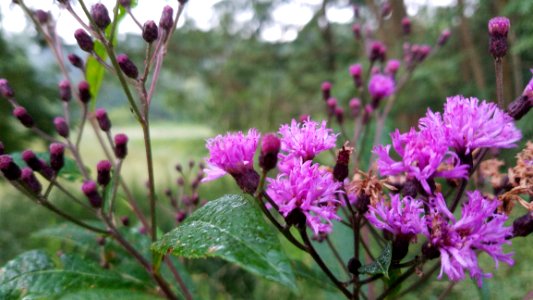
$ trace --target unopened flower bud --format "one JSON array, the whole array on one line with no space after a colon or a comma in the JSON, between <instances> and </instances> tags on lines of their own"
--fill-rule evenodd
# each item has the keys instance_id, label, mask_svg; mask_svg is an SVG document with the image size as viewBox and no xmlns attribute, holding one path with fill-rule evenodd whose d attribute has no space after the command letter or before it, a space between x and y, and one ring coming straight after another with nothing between
<instances>
[{"instance_id":1,"label":"unopened flower bud","mask_svg":"<svg viewBox=\"0 0 533 300\"><path fill-rule=\"evenodd\" d=\"M59 86L59 95L61 100L67 102L71 100L71 86L69 81L67 80L63 80L59 83L58 88Z\"/></svg>"},{"instance_id":2,"label":"unopened flower bud","mask_svg":"<svg viewBox=\"0 0 533 300\"><path fill-rule=\"evenodd\" d=\"M329 113L332 114L334 113L335 109L337 106L337 99L335 98L328 98L326 102L328 109Z\"/></svg>"},{"instance_id":3,"label":"unopened flower bud","mask_svg":"<svg viewBox=\"0 0 533 300\"><path fill-rule=\"evenodd\" d=\"M264 171L268 171L276 167L277 162L278 158L278 154L281 146L281 141L275 134L271 133L264 136L262 140L260 157L259 158L259 165Z\"/></svg>"},{"instance_id":4,"label":"unopened flower bud","mask_svg":"<svg viewBox=\"0 0 533 300\"><path fill-rule=\"evenodd\" d=\"M431 46L427 45L422 45L420 46L419 55L419 60L422 61L426 59L430 53L432 49Z\"/></svg>"},{"instance_id":5,"label":"unopened flower bud","mask_svg":"<svg viewBox=\"0 0 533 300\"><path fill-rule=\"evenodd\" d=\"M347 267L349 272L354 275L357 276L359 275L359 271L358 270L362 265L358 258L354 257L352 257L348 262L348 263Z\"/></svg>"},{"instance_id":6,"label":"unopened flower bud","mask_svg":"<svg viewBox=\"0 0 533 300\"><path fill-rule=\"evenodd\" d=\"M27 188L35 194L39 195L40 194L42 190L42 186L41 184L35 176L32 170L32 169L26 167L22 169L21 174L21 180Z\"/></svg>"},{"instance_id":7,"label":"unopened flower bud","mask_svg":"<svg viewBox=\"0 0 533 300\"><path fill-rule=\"evenodd\" d=\"M144 40L148 43L151 43L158 39L158 28L155 22L151 20L144 23L143 29L142 36Z\"/></svg>"},{"instance_id":8,"label":"unopened flower bud","mask_svg":"<svg viewBox=\"0 0 533 300\"><path fill-rule=\"evenodd\" d=\"M54 170L53 170L45 160L41 159L39 159L40 165L40 171L37 171L44 177L49 180L52 180L55 174Z\"/></svg>"},{"instance_id":9,"label":"unopened flower bud","mask_svg":"<svg viewBox=\"0 0 533 300\"><path fill-rule=\"evenodd\" d=\"M440 256L440 252L438 248L429 242L427 242L423 244L421 251L424 257L429 260L437 258Z\"/></svg>"},{"instance_id":10,"label":"unopened flower bud","mask_svg":"<svg viewBox=\"0 0 533 300\"><path fill-rule=\"evenodd\" d=\"M496 17L491 19L488 23L489 36L489 50L492 55L495 59L500 59L506 55L508 48L507 36L510 26L510 22L508 18L504 17Z\"/></svg>"},{"instance_id":11,"label":"unopened flower bud","mask_svg":"<svg viewBox=\"0 0 533 300\"><path fill-rule=\"evenodd\" d=\"M185 181L183 177L181 177L177 179L177 182L178 186L184 186L185 182Z\"/></svg>"},{"instance_id":12,"label":"unopened flower bud","mask_svg":"<svg viewBox=\"0 0 533 300\"><path fill-rule=\"evenodd\" d=\"M95 116L97 120L99 126L101 130L106 132L110 130L111 128L111 122L109 118L105 109L103 108L99 108L95 110Z\"/></svg>"},{"instance_id":13,"label":"unopened flower bud","mask_svg":"<svg viewBox=\"0 0 533 300\"><path fill-rule=\"evenodd\" d=\"M359 64L354 64L349 67L349 72L352 77L354 81L354 84L356 88L360 88L361 87L363 83L362 78L362 66Z\"/></svg>"},{"instance_id":14,"label":"unopened flower bud","mask_svg":"<svg viewBox=\"0 0 533 300\"><path fill-rule=\"evenodd\" d=\"M526 115L533 106L533 97L529 97L524 95L522 95L509 104L507 108L507 113L516 120L520 120L524 115Z\"/></svg>"},{"instance_id":15,"label":"unopened flower bud","mask_svg":"<svg viewBox=\"0 0 533 300\"><path fill-rule=\"evenodd\" d=\"M401 64L399 60L393 59L388 61L386 66L385 71L386 73L393 76L396 75L397 72L400 67Z\"/></svg>"},{"instance_id":16,"label":"unopened flower bud","mask_svg":"<svg viewBox=\"0 0 533 300\"><path fill-rule=\"evenodd\" d=\"M331 95L331 91L332 85L330 82L326 81L321 84L321 88L324 101L327 101L330 97Z\"/></svg>"},{"instance_id":17,"label":"unopened flower bud","mask_svg":"<svg viewBox=\"0 0 533 300\"><path fill-rule=\"evenodd\" d=\"M357 195L357 200L355 204L355 206L358 212L362 215L366 213L368 211L370 203L370 196L366 194L363 192L362 192Z\"/></svg>"},{"instance_id":18,"label":"unopened flower bud","mask_svg":"<svg viewBox=\"0 0 533 300\"><path fill-rule=\"evenodd\" d=\"M110 172L112 167L111 163L107 160L101 160L97 165L97 181L99 185L104 186L108 185L111 180L111 172Z\"/></svg>"},{"instance_id":19,"label":"unopened flower bud","mask_svg":"<svg viewBox=\"0 0 533 300\"><path fill-rule=\"evenodd\" d=\"M348 177L349 173L349 162L351 154L353 150L353 148L344 146L339 150L336 163L333 170L333 176L337 181L342 182Z\"/></svg>"},{"instance_id":20,"label":"unopened flower bud","mask_svg":"<svg viewBox=\"0 0 533 300\"><path fill-rule=\"evenodd\" d=\"M381 16L384 18L386 18L390 16L392 12L392 8L391 4L387 1L386 1L382 4L381 9Z\"/></svg>"},{"instance_id":21,"label":"unopened flower bud","mask_svg":"<svg viewBox=\"0 0 533 300\"><path fill-rule=\"evenodd\" d=\"M376 41L371 44L369 56L369 60L372 62L378 61L382 62L385 61L386 57L386 46L382 43L378 41Z\"/></svg>"},{"instance_id":22,"label":"unopened flower bud","mask_svg":"<svg viewBox=\"0 0 533 300\"><path fill-rule=\"evenodd\" d=\"M181 211L176 213L176 217L175 218L177 223L180 223L184 221L187 216L187 213L183 211Z\"/></svg>"},{"instance_id":23,"label":"unopened flower bud","mask_svg":"<svg viewBox=\"0 0 533 300\"><path fill-rule=\"evenodd\" d=\"M9 84L8 80L4 79L5 78L0 78L0 94L5 98L9 99L14 97L15 95L14 91L13 90Z\"/></svg>"},{"instance_id":24,"label":"unopened flower bud","mask_svg":"<svg viewBox=\"0 0 533 300\"><path fill-rule=\"evenodd\" d=\"M377 108L380 101L385 98L393 94L394 93L395 85L393 79L385 75L378 74L371 77L368 87L368 91L372 98L372 108Z\"/></svg>"},{"instance_id":25,"label":"unopened flower bud","mask_svg":"<svg viewBox=\"0 0 533 300\"><path fill-rule=\"evenodd\" d=\"M370 104L366 104L368 105L365 105L363 116L363 124L367 124L368 123L373 112L373 109L371 105Z\"/></svg>"},{"instance_id":26,"label":"unopened flower bud","mask_svg":"<svg viewBox=\"0 0 533 300\"><path fill-rule=\"evenodd\" d=\"M92 207L96 208L100 208L102 205L103 200L102 199L98 191L96 183L93 181L87 181L83 183L82 187L82 191L88 199Z\"/></svg>"},{"instance_id":27,"label":"unopened flower bud","mask_svg":"<svg viewBox=\"0 0 533 300\"><path fill-rule=\"evenodd\" d=\"M245 169L244 171L239 173L231 174L232 176L236 181L236 182L243 192L250 194L253 194L256 190L259 184L260 175L253 169Z\"/></svg>"},{"instance_id":28,"label":"unopened flower bud","mask_svg":"<svg viewBox=\"0 0 533 300\"><path fill-rule=\"evenodd\" d=\"M90 87L87 81L81 81L78 85L78 90L80 101L84 103L88 103L89 102L91 98Z\"/></svg>"},{"instance_id":29,"label":"unopened flower bud","mask_svg":"<svg viewBox=\"0 0 533 300\"><path fill-rule=\"evenodd\" d=\"M138 69L136 66L129 58L126 54L119 54L117 57L117 61L121 69L124 73L127 76L134 79L137 79L138 75Z\"/></svg>"},{"instance_id":30,"label":"unopened flower bud","mask_svg":"<svg viewBox=\"0 0 533 300\"><path fill-rule=\"evenodd\" d=\"M80 69L83 69L84 65L82 58L75 54L69 54L68 57L68 59L72 65Z\"/></svg>"},{"instance_id":31,"label":"unopened flower bud","mask_svg":"<svg viewBox=\"0 0 533 300\"><path fill-rule=\"evenodd\" d=\"M63 144L59 143L52 143L49 148L50 156L50 165L51 167L56 173L63 168L64 164L64 153L65 147Z\"/></svg>"},{"instance_id":32,"label":"unopened flower bud","mask_svg":"<svg viewBox=\"0 0 533 300\"><path fill-rule=\"evenodd\" d=\"M94 43L92 39L86 31L82 29L79 29L75 31L74 35L79 47L84 51L91 53L94 49Z\"/></svg>"},{"instance_id":33,"label":"unopened flower bud","mask_svg":"<svg viewBox=\"0 0 533 300\"><path fill-rule=\"evenodd\" d=\"M42 169L42 165L39 159L35 154L33 151L28 149L22 152L22 158L29 167L33 170L38 172L39 171Z\"/></svg>"},{"instance_id":34,"label":"unopened flower bud","mask_svg":"<svg viewBox=\"0 0 533 300\"><path fill-rule=\"evenodd\" d=\"M126 8L129 8L131 5L131 0L119 0L120 5L121 5Z\"/></svg>"},{"instance_id":35,"label":"unopened flower bud","mask_svg":"<svg viewBox=\"0 0 533 300\"><path fill-rule=\"evenodd\" d=\"M358 98L354 98L350 100L349 104L350 110L351 108L352 115L354 118L358 116L360 112L361 106L361 100Z\"/></svg>"},{"instance_id":36,"label":"unopened flower bud","mask_svg":"<svg viewBox=\"0 0 533 300\"><path fill-rule=\"evenodd\" d=\"M167 5L167 6L164 7L160 20L159 25L161 28L166 30L167 32L172 28L173 24L173 11L172 7Z\"/></svg>"},{"instance_id":37,"label":"unopened flower bud","mask_svg":"<svg viewBox=\"0 0 533 300\"><path fill-rule=\"evenodd\" d=\"M125 216L124 216L120 218L121 222L124 225L122 226L129 227L130 225L130 221L129 217Z\"/></svg>"},{"instance_id":38,"label":"unopened flower bud","mask_svg":"<svg viewBox=\"0 0 533 300\"><path fill-rule=\"evenodd\" d=\"M356 40L360 40L361 38L361 28L359 24L353 24L352 27L352 31Z\"/></svg>"},{"instance_id":39,"label":"unopened flower bud","mask_svg":"<svg viewBox=\"0 0 533 300\"><path fill-rule=\"evenodd\" d=\"M416 198L417 195L419 190L419 184L417 180L415 179L408 179L403 185L401 189L401 194L405 197L410 196L408 197Z\"/></svg>"},{"instance_id":40,"label":"unopened flower bud","mask_svg":"<svg viewBox=\"0 0 533 300\"><path fill-rule=\"evenodd\" d=\"M105 5L101 3L97 3L92 6L91 11L91 15L93 19L94 22L99 29L104 30L108 27L111 22L108 11Z\"/></svg>"},{"instance_id":41,"label":"unopened flower bud","mask_svg":"<svg viewBox=\"0 0 533 300\"><path fill-rule=\"evenodd\" d=\"M57 133L61 136L65 138L68 138L69 134L69 127L65 119L61 117L56 117L53 122Z\"/></svg>"},{"instance_id":42,"label":"unopened flower bud","mask_svg":"<svg viewBox=\"0 0 533 300\"><path fill-rule=\"evenodd\" d=\"M17 180L19 179L21 175L21 171L10 155L7 155L3 154L5 155L0 155L0 169L6 178L7 179L12 181Z\"/></svg>"},{"instance_id":43,"label":"unopened flower bud","mask_svg":"<svg viewBox=\"0 0 533 300\"><path fill-rule=\"evenodd\" d=\"M403 34L405 35L409 35L411 32L411 21L408 17L404 17L401 21L402 28L403 30Z\"/></svg>"},{"instance_id":44,"label":"unopened flower bud","mask_svg":"<svg viewBox=\"0 0 533 300\"><path fill-rule=\"evenodd\" d=\"M438 46L442 47L443 46L446 44L451 34L450 30L446 29L445 30L444 29L439 37L437 42Z\"/></svg>"},{"instance_id":45,"label":"unopened flower bud","mask_svg":"<svg viewBox=\"0 0 533 300\"><path fill-rule=\"evenodd\" d=\"M39 9L35 11L34 14L35 17L40 24L45 25L49 20L49 13L46 12L42 10Z\"/></svg>"},{"instance_id":46,"label":"unopened flower bud","mask_svg":"<svg viewBox=\"0 0 533 300\"><path fill-rule=\"evenodd\" d=\"M527 236L533 232L533 212L529 212L513 221L513 236L515 237L519 236L523 237Z\"/></svg>"},{"instance_id":47,"label":"unopened flower bud","mask_svg":"<svg viewBox=\"0 0 533 300\"><path fill-rule=\"evenodd\" d=\"M344 119L344 112L343 108L340 107L336 107L334 111L334 113L336 117L338 123L341 124L343 123Z\"/></svg>"},{"instance_id":48,"label":"unopened flower bud","mask_svg":"<svg viewBox=\"0 0 533 300\"><path fill-rule=\"evenodd\" d=\"M34 122L32 117L31 116L24 107L18 106L13 110L13 115L20 121L22 125L28 128L30 128L34 126Z\"/></svg>"},{"instance_id":49,"label":"unopened flower bud","mask_svg":"<svg viewBox=\"0 0 533 300\"><path fill-rule=\"evenodd\" d=\"M114 153L115 151L115 156L120 159L124 159L126 157L127 153L127 147L128 137L124 134L116 134L114 138L115 146Z\"/></svg>"},{"instance_id":50,"label":"unopened flower bud","mask_svg":"<svg viewBox=\"0 0 533 300\"><path fill-rule=\"evenodd\" d=\"M286 219L287 225L292 226L294 226L299 229L305 229L306 221L307 217L306 216L298 206L297 208L295 208L289 213L285 219Z\"/></svg>"}]
</instances>

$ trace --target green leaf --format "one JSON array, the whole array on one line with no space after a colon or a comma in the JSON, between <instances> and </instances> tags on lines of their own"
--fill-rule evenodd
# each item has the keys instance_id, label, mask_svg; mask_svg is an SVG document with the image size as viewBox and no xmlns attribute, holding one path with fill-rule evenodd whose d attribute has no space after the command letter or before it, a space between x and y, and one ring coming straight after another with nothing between
<instances>
[{"instance_id":1,"label":"green leaf","mask_svg":"<svg viewBox=\"0 0 533 300\"><path fill-rule=\"evenodd\" d=\"M75 161L71 158L65 157L65 162L64 166L60 171L58 175L63 178L70 181L75 181L82 178L82 174L81 174ZM15 152L10 154L12 156L13 160L17 165L22 167L26 165L25 161L22 158L22 152ZM38 158L43 160L50 164L49 152L40 152L35 154Z\"/></svg>"},{"instance_id":2,"label":"green leaf","mask_svg":"<svg viewBox=\"0 0 533 300\"><path fill-rule=\"evenodd\" d=\"M184 223L172 231L166 234L151 246L153 251L191 258L219 257L230 262L234 263L251 272L282 284L297 292L294 276L287 256L283 253L278 239L274 231L265 221L261 213L255 204L241 195L227 195L219 199L210 202L186 219Z\"/></svg>"},{"instance_id":3,"label":"green leaf","mask_svg":"<svg viewBox=\"0 0 533 300\"><path fill-rule=\"evenodd\" d=\"M105 69L93 56L89 56L87 60L86 67L85 75L86 79L89 84L91 97L91 110L93 110L96 104L96 100L98 96L104 77L105 73ZM104 47L100 42L96 41L94 49L95 53L103 60L105 61L107 57L107 53Z\"/></svg>"},{"instance_id":4,"label":"green leaf","mask_svg":"<svg viewBox=\"0 0 533 300\"><path fill-rule=\"evenodd\" d=\"M0 299L57 299L66 295L75 295L79 298L86 293L93 299L110 299L106 296L95 298L95 291L99 291L101 295L119 292L128 299L137 295L145 296L144 299L155 299L155 295L149 293L149 287L145 283L133 280L113 271L106 270L95 264L73 255L61 255L59 261L55 261L45 251L33 250L22 254L0 269Z\"/></svg>"},{"instance_id":5,"label":"green leaf","mask_svg":"<svg viewBox=\"0 0 533 300\"><path fill-rule=\"evenodd\" d=\"M316 286L328 291L337 292L338 290L332 283L330 279L325 275L325 273L320 270L315 269L311 268L304 263L298 260L292 261L292 265L294 272L295 276L299 279L303 280L309 285Z\"/></svg>"},{"instance_id":6,"label":"green leaf","mask_svg":"<svg viewBox=\"0 0 533 300\"><path fill-rule=\"evenodd\" d=\"M389 241L385 246L384 250L376 260L370 264L363 266L358 269L359 272L371 275L383 274L387 279L389 276L388 271L391 263L392 253L392 246Z\"/></svg>"},{"instance_id":7,"label":"green leaf","mask_svg":"<svg viewBox=\"0 0 533 300\"><path fill-rule=\"evenodd\" d=\"M66 223L55 226L46 228L33 233L31 237L34 238L50 238L60 240L79 247L83 248L87 250L98 250L96 249L98 235L92 232L73 224L69 223ZM98 226L98 224L94 222L93 226Z\"/></svg>"}]
</instances>

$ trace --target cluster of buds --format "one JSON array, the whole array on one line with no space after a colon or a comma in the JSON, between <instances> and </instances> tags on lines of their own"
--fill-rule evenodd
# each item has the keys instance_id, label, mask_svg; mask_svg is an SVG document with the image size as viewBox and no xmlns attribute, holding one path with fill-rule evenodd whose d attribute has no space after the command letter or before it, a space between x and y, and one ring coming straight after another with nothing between
<instances>
[{"instance_id":1,"label":"cluster of buds","mask_svg":"<svg viewBox=\"0 0 533 300\"><path fill-rule=\"evenodd\" d=\"M165 190L165 196L169 199L171 207L173 208L175 215L175 219L177 223L183 222L186 218L186 217L205 204L206 200L200 199L199 192L200 184L205 175L203 171L204 167L203 163L196 164L196 161L190 160L186 169L181 164L177 164L175 168L179 175L178 179L176 181L177 187L177 191L174 192L170 187Z\"/></svg>"}]
</instances>

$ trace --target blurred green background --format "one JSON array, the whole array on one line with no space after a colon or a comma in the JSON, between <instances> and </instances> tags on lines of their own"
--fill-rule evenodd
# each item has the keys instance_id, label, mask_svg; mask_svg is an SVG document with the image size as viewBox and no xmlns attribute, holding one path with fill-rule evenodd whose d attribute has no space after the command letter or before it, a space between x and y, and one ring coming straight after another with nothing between
<instances>
[{"instance_id":1,"label":"blurred green background","mask_svg":"<svg viewBox=\"0 0 533 300\"><path fill-rule=\"evenodd\" d=\"M200 161L205 154L204 143L206 138L230 130L245 130L249 127L256 127L263 131L275 131L279 125L306 113L317 119L326 117L320 90L320 83L327 80L334 84L333 93L345 111L349 111L348 102L354 95L352 80L348 74L348 66L358 62L368 65L363 48L353 37L352 22L338 23L328 17L328 11L351 6L345 1L310 1L314 12L309 22L300 28L295 39L288 41L265 41L261 35L264 29L276 22L272 13L280 6L294 1L227 0L216 2L214 9L218 23L209 30L199 29L194 20L187 19L171 41L152 110L152 129L157 185L161 198L166 188L176 189L175 163L188 164L189 160ZM434 53L415 73L398 100L386 127L388 132L397 126L403 130L414 125L428 107L440 110L446 97L458 94L491 100L496 96L493 60L488 51L487 20L494 16L503 14L511 19L510 52L504 60L505 96L508 102L518 96L531 77L529 69L533 67L533 21L533 1L513 0L479 1L456 0L444 6L433 5L431 1L398 1L390 1L394 12L374 34L377 39L384 41L388 48L387 57L400 59L404 41L434 45L443 29L449 28L452 34L448 44ZM49 62L53 56L29 25L22 35L0 30L0 77L9 79L17 94L17 99L26 106L44 130L50 131L53 117L61 112L56 86L61 77L58 68ZM216 299L331 299L339 296L302 281L302 295L292 295L281 286L248 276L240 270L217 260L192 262L190 266L202 297ZM58 249L61 245L29 237L31 232L61 221L23 197L6 184L0 181L0 265L24 250L40 247ZM502 266L480 291L469 279L458 283L449 298L523 299L531 288L533 260L531 237L514 242L516 267ZM136 186L134 193L142 198L147 192L143 187L146 180L141 133L129 111L117 80L110 76L104 82L97 105L109 109L115 133L124 132L130 137L130 152L124 168L125 179ZM29 147L37 151L46 149L46 145L19 125L11 115L11 109L3 99L0 103L0 138L8 152L20 151ZM140 67L144 58L145 44L138 35L128 34L120 37L120 46ZM86 163L92 167L104 157L88 129L81 147ZM202 186L201 195L203 199L213 199L224 193L237 190L230 179ZM446 280L416 289L413 297L436 298L448 286ZM361 6L360 13L375 28L374 20L380 9L380 1L353 1ZM417 8L416 15L411 15L413 32L409 38L402 38L400 21L414 4ZM532 114L517 123L524 133L523 145L533 134ZM171 228L173 215L161 204L160 209L167 229ZM515 149L501 153L508 163L514 163ZM65 45L66 53L81 53L72 45ZM243 21L238 16L251 12L253 17ZM348 260L350 249L341 252ZM341 249L342 234L337 232ZM491 271L492 263L484 260ZM58 203L68 206L61 198Z\"/></svg>"}]
</instances>

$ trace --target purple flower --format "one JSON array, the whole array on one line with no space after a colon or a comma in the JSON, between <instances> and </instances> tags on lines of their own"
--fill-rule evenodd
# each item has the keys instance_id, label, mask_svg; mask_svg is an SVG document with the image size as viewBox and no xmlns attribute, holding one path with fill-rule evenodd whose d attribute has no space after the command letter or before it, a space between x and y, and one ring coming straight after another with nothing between
<instances>
[{"instance_id":1,"label":"purple flower","mask_svg":"<svg viewBox=\"0 0 533 300\"><path fill-rule=\"evenodd\" d=\"M467 154L477 148L486 148L490 147L503 148L509 148L514 147L516 142L521 139L521 133L515 126L512 118L495 104L484 101L480 103L477 98L465 98L461 96L448 97L445 105L443 114L433 112L429 110L425 118L420 119L420 126L429 130L444 130L445 138L451 147L454 147L457 152Z\"/></svg>"},{"instance_id":2,"label":"purple flower","mask_svg":"<svg viewBox=\"0 0 533 300\"><path fill-rule=\"evenodd\" d=\"M401 199L397 193L391 196L390 205L382 199L376 206L369 206L369 210L366 214L366 218L377 228L388 231L396 236L400 235L413 237L420 233L422 233L426 224L423 216L424 212L422 201L414 199L408 196Z\"/></svg>"},{"instance_id":3,"label":"purple flower","mask_svg":"<svg viewBox=\"0 0 533 300\"><path fill-rule=\"evenodd\" d=\"M431 232L424 232L431 244L437 247L441 255L441 271L439 275L439 280L445 272L452 281L458 281L465 278L465 270L469 272L472 279L476 280L477 284L481 286L483 278L490 278L492 274L483 272L478 263L477 252L482 251L492 257L497 268L500 261L513 265L512 253L503 254L502 244L510 244L506 237L512 235L512 227L503 227L508 216L494 212L500 204L498 200L486 200L479 191L467 193L469 199L463 206L461 219L457 220L448 209L441 194L431 199L432 211L427 217Z\"/></svg>"},{"instance_id":4,"label":"purple flower","mask_svg":"<svg viewBox=\"0 0 533 300\"><path fill-rule=\"evenodd\" d=\"M448 150L448 146L445 138L441 131L422 130L417 132L413 127L409 132L402 134L397 130L391 134L393 148L401 158L400 162L393 160L389 154L391 145L382 145L375 147L373 151L378 156L377 163L380 174L384 176L394 175L405 173L408 177L417 179L428 194L432 193L428 180L434 177L455 178L466 178L468 174L468 165L460 165L460 160L456 154ZM451 167L442 171L439 166L444 162L448 163Z\"/></svg>"},{"instance_id":5,"label":"purple flower","mask_svg":"<svg viewBox=\"0 0 533 300\"><path fill-rule=\"evenodd\" d=\"M533 77L526 86L522 94L524 96L529 98L533 98ZM533 69L531 69L530 70L533 74Z\"/></svg>"},{"instance_id":6,"label":"purple flower","mask_svg":"<svg viewBox=\"0 0 533 300\"><path fill-rule=\"evenodd\" d=\"M376 74L371 77L368 85L368 89L371 96L374 101L378 101L393 94L394 93L395 85L394 81L391 77L384 75L380 74Z\"/></svg>"},{"instance_id":7,"label":"purple flower","mask_svg":"<svg viewBox=\"0 0 533 300\"><path fill-rule=\"evenodd\" d=\"M392 59L388 61L385 69L386 73L392 76L394 76L397 72L401 65L401 63L400 61L395 59Z\"/></svg>"},{"instance_id":8,"label":"purple flower","mask_svg":"<svg viewBox=\"0 0 533 300\"><path fill-rule=\"evenodd\" d=\"M207 160L207 168L204 170L206 175L202 180L202 182L210 181L218 178L228 173L235 176L236 175L245 173L245 171L253 169L254 154L255 154L260 137L260 133L255 129L251 128L245 136L242 132L230 133L223 135L219 135L214 138L207 140L206 146L209 152L210 156Z\"/></svg>"},{"instance_id":9,"label":"purple flower","mask_svg":"<svg viewBox=\"0 0 533 300\"><path fill-rule=\"evenodd\" d=\"M293 119L290 125L286 124L282 125L279 130L281 137L281 151L284 152L279 154L279 162L278 166L281 171L291 170L293 165L297 165L300 158L304 161L312 160L316 155L323 151L335 147L337 135L333 133L333 130L326 127L326 121L322 121L320 125L316 122L308 119L299 124Z\"/></svg>"},{"instance_id":10,"label":"purple flower","mask_svg":"<svg viewBox=\"0 0 533 300\"><path fill-rule=\"evenodd\" d=\"M278 174L277 179L267 178L268 186L267 193L277 205L280 213L286 218L294 209L299 208L306 217L306 223L313 231L317 235L331 232L332 226L331 220L339 220L336 211L340 201L336 199L341 183L335 182L331 173L315 164L311 161L304 162L300 159L298 164L294 165L292 169L285 173Z\"/></svg>"}]
</instances>

